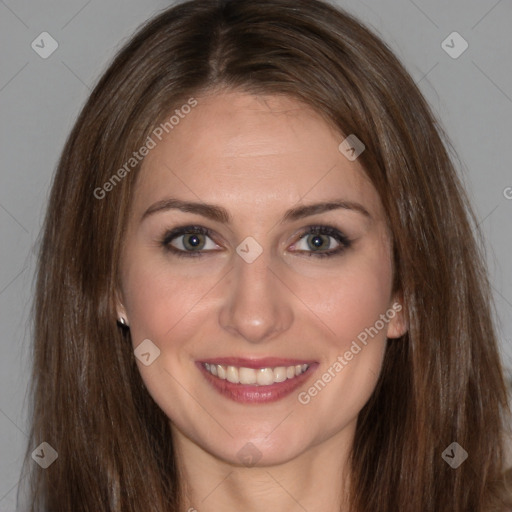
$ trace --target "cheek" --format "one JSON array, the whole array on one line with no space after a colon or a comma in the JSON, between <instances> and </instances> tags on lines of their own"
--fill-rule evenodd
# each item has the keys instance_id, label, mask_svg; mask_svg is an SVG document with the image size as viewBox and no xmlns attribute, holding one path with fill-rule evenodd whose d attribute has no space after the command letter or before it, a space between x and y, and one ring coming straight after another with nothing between
<instances>
[{"instance_id":1,"label":"cheek","mask_svg":"<svg viewBox=\"0 0 512 512\"><path fill-rule=\"evenodd\" d=\"M346 272L341 272L338 278L331 281L324 291L325 302L319 315L335 334L331 337L319 378L325 383L325 392L322 384L313 389L305 390L301 404L311 403L317 415L329 417L325 427L334 431L349 418L355 418L370 396L374 389L378 379L386 347L387 324L392 316L386 313L389 309L392 283L392 263L388 252L383 251L382 246L375 246L375 250L366 252L348 265ZM339 405L341 396L343 405Z\"/></svg>"},{"instance_id":2,"label":"cheek","mask_svg":"<svg viewBox=\"0 0 512 512\"><path fill-rule=\"evenodd\" d=\"M192 309L194 305L207 290L203 281L188 280L182 276L171 274L165 266L153 260L145 259L133 255L123 274L123 289L132 337L135 345L139 339L149 338L157 343L165 338L166 334Z\"/></svg>"},{"instance_id":3,"label":"cheek","mask_svg":"<svg viewBox=\"0 0 512 512\"><path fill-rule=\"evenodd\" d=\"M329 328L332 335L324 339L322 363L317 378L309 388L304 389L299 397L299 403L310 411L311 422L315 422L314 418L323 418L322 436L327 436L339 431L340 427L355 419L373 392L379 377L387 342L387 325L392 316L388 314L391 291L391 265L389 260L370 257L358 259L358 264L350 265L350 272L341 273L339 278L326 284L323 294L318 295L316 314Z\"/></svg>"},{"instance_id":4,"label":"cheek","mask_svg":"<svg viewBox=\"0 0 512 512\"><path fill-rule=\"evenodd\" d=\"M333 344L339 350L345 350L358 335L374 325L388 309L391 295L392 279L392 270L391 261L387 253L383 252L381 248L375 247L375 251L366 251L348 259L341 265L337 271L331 273L329 279L324 278L304 283L299 288L299 292L304 301L324 324L332 335ZM386 331L379 322L381 332L379 337L385 338Z\"/></svg>"}]
</instances>

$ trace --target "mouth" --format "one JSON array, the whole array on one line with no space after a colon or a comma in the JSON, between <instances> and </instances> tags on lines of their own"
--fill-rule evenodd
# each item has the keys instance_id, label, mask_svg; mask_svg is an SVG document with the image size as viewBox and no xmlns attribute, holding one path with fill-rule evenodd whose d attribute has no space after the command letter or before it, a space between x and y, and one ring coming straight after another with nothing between
<instances>
[{"instance_id":1,"label":"mouth","mask_svg":"<svg viewBox=\"0 0 512 512\"><path fill-rule=\"evenodd\" d=\"M208 361L197 361L197 365L206 379L213 388L224 396L240 403L264 403L276 401L290 394L306 381L319 364L315 362L269 358L259 360L234 358L224 358Z\"/></svg>"}]
</instances>

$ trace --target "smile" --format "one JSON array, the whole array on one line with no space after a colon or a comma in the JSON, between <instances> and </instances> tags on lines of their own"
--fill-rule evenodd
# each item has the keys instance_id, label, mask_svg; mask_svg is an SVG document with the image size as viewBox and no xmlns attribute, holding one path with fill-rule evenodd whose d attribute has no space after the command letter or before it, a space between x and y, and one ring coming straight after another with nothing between
<instances>
[{"instance_id":1,"label":"smile","mask_svg":"<svg viewBox=\"0 0 512 512\"><path fill-rule=\"evenodd\" d=\"M309 368L308 364L286 366L268 367L256 369L252 368L203 363L205 368L211 375L234 384L265 386L283 382L289 379L293 379L302 374Z\"/></svg>"},{"instance_id":2,"label":"smile","mask_svg":"<svg viewBox=\"0 0 512 512\"><path fill-rule=\"evenodd\" d=\"M311 377L318 366L317 362L309 361L309 362L277 358L267 358L258 360L237 358L230 357L207 361L197 361L196 364L210 386L222 396L236 402L246 404L260 404L278 401L295 392Z\"/></svg>"}]
</instances>

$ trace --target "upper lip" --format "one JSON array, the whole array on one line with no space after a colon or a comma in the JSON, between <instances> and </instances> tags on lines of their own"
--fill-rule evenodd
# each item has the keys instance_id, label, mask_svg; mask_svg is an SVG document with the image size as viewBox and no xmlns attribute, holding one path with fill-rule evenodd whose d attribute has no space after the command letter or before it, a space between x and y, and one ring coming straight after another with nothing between
<instances>
[{"instance_id":1,"label":"upper lip","mask_svg":"<svg viewBox=\"0 0 512 512\"><path fill-rule=\"evenodd\" d=\"M218 358L205 359L198 362L203 363L250 368L254 369L272 367L278 367L283 366L283 367L307 364L310 365L315 361L307 360L303 360L287 358L267 357L258 359L254 358L226 357L220 357Z\"/></svg>"}]
</instances>

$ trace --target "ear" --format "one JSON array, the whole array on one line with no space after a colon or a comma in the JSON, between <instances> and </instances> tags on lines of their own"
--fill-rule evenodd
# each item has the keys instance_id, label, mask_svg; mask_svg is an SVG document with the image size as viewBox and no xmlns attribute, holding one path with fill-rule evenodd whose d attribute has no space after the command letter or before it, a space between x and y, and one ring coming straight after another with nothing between
<instances>
[{"instance_id":1,"label":"ear","mask_svg":"<svg viewBox=\"0 0 512 512\"><path fill-rule=\"evenodd\" d=\"M387 330L387 338L399 338L405 334L408 330L408 323L405 316L403 296L401 292L399 292L394 295L392 300L386 313L386 315L389 319Z\"/></svg>"},{"instance_id":2,"label":"ear","mask_svg":"<svg viewBox=\"0 0 512 512\"><path fill-rule=\"evenodd\" d=\"M129 320L127 314L126 309L122 301L121 294L118 289L115 294L115 301L116 307L117 321L122 324L123 324L122 319L124 320L124 325L128 326L129 324Z\"/></svg>"}]
</instances>

